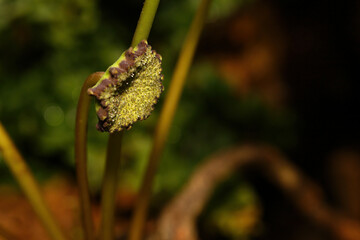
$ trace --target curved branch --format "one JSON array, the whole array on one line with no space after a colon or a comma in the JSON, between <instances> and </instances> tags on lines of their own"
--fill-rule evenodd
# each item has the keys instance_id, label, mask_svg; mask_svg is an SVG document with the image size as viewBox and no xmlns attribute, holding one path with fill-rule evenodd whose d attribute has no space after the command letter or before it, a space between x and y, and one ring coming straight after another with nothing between
<instances>
[{"instance_id":1,"label":"curved branch","mask_svg":"<svg viewBox=\"0 0 360 240\"><path fill-rule=\"evenodd\" d=\"M302 212L311 220L322 226L331 230L339 239L346 240L353 240L360 239L360 223L354 221L346 218L340 215L325 203L319 187L304 176L277 150L271 146L261 145L241 145L215 154L206 160L195 172L190 180L185 186L179 195L174 198L164 210L158 221L157 230L151 239L162 240L198 240L196 230L196 219L199 215L212 194L215 187L222 181L237 170L249 164L255 164L267 173L270 180L283 189Z\"/></svg>"},{"instance_id":2,"label":"curved branch","mask_svg":"<svg viewBox=\"0 0 360 240\"><path fill-rule=\"evenodd\" d=\"M88 119L88 115L91 98L87 93L87 89L95 85L104 73L105 72L97 72L90 75L85 81L83 85L81 90L77 107L75 130L75 156L77 176L78 183L79 189L79 196L81 211L81 216L84 232L84 236L86 240L94 240L93 225L93 220L91 210L91 204L90 200L88 183L87 172L87 149L86 145L87 137Z\"/></svg>"}]
</instances>

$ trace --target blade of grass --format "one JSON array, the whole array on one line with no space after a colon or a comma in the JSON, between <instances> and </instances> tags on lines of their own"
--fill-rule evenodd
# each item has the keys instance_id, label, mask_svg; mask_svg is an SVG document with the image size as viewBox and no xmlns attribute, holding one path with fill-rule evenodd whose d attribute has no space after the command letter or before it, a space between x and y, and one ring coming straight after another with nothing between
<instances>
[{"instance_id":1,"label":"blade of grass","mask_svg":"<svg viewBox=\"0 0 360 240\"><path fill-rule=\"evenodd\" d=\"M85 81L83 85L81 90L77 107L75 130L75 157L77 176L78 185L79 189L79 193L80 209L82 222L84 233L84 238L87 240L94 240L94 236L93 229L94 225L91 210L91 204L89 192L87 172L87 147L86 143L87 139L88 117L90 102L92 99L87 93L87 89L91 87L97 83L103 74L105 72L98 72L90 75Z\"/></svg>"},{"instance_id":2,"label":"blade of grass","mask_svg":"<svg viewBox=\"0 0 360 240\"><path fill-rule=\"evenodd\" d=\"M55 221L47 206L46 205L41 193L40 189L37 183L25 161L10 138L2 124L0 122L0 151L2 152L5 162L9 167L16 180L22 189L29 201L32 207L43 225L53 240L64 240L66 239L64 235Z\"/></svg>"},{"instance_id":3,"label":"blade of grass","mask_svg":"<svg viewBox=\"0 0 360 240\"><path fill-rule=\"evenodd\" d=\"M161 154L163 150L164 144L167 137L182 91L189 69L192 63L193 58L206 17L211 0L202 0L198 8L185 40L168 90L155 132L154 138L154 142L145 174L142 183L135 209L130 228L129 237L130 240L140 240L146 219L147 211L151 194L152 186L154 178Z\"/></svg>"},{"instance_id":4,"label":"blade of grass","mask_svg":"<svg viewBox=\"0 0 360 240\"><path fill-rule=\"evenodd\" d=\"M106 166L103 184L102 199L102 217L100 231L100 240L114 240L114 221L115 203L115 199L117 184L117 171L120 159L121 153L120 149L122 137L123 133L114 133L110 134L108 142ZM159 0L145 0L134 35L131 45L133 48L141 41L147 39L150 32L155 15L159 4Z\"/></svg>"}]
</instances>

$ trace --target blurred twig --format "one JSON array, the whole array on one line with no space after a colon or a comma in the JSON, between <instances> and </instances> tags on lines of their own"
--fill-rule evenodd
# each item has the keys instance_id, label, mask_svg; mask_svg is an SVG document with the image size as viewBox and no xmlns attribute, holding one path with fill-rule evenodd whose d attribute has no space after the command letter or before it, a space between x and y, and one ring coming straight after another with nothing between
<instances>
[{"instance_id":1,"label":"blurred twig","mask_svg":"<svg viewBox=\"0 0 360 240\"><path fill-rule=\"evenodd\" d=\"M190 68L198 41L205 21L211 0L202 0L198 8L185 40L176 66L174 72L164 103L157 125L155 132L153 145L149 160L142 183L139 194L130 228L130 240L137 240L141 239L144 224L146 220L147 210L151 194L153 181L161 154L178 104L188 72Z\"/></svg>"},{"instance_id":2,"label":"blurred twig","mask_svg":"<svg viewBox=\"0 0 360 240\"><path fill-rule=\"evenodd\" d=\"M327 228L335 234L338 239L345 240L356 240L360 239L360 223L340 215L324 202L322 194L319 187L308 179L277 150L272 147L264 145L241 145L215 154L206 160L195 172L190 180L183 189L164 210L158 221L157 230L152 239L159 240L197 240L196 225L196 219L203 209L206 203L209 199L215 187L223 180L238 169L251 163L255 164L267 173L271 180L284 190L287 194L298 207L301 212L314 222L323 227Z\"/></svg>"},{"instance_id":3,"label":"blurred twig","mask_svg":"<svg viewBox=\"0 0 360 240\"><path fill-rule=\"evenodd\" d=\"M65 240L64 236L45 203L38 185L30 170L27 165L25 161L19 152L4 128L0 122L0 150L3 154L5 162L9 167L16 180L19 184L29 201L32 207L38 216L43 225L48 232L52 239L57 240Z\"/></svg>"},{"instance_id":4,"label":"blurred twig","mask_svg":"<svg viewBox=\"0 0 360 240\"><path fill-rule=\"evenodd\" d=\"M11 233L2 226L0 224L0 239L3 238L5 240L17 240L17 238Z\"/></svg>"}]
</instances>

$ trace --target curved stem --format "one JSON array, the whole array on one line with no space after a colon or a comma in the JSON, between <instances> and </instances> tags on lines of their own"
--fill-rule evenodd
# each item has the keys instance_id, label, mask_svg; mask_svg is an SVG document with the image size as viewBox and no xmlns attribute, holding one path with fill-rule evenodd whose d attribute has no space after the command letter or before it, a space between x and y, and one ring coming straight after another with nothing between
<instances>
[{"instance_id":1,"label":"curved stem","mask_svg":"<svg viewBox=\"0 0 360 240\"><path fill-rule=\"evenodd\" d=\"M38 185L30 170L19 152L4 128L0 122L0 150L3 154L4 160L9 167L12 173L22 189L28 199L30 203L43 225L53 240L64 240L66 239L64 235L55 221L52 215L46 205Z\"/></svg>"},{"instance_id":2,"label":"curved stem","mask_svg":"<svg viewBox=\"0 0 360 240\"><path fill-rule=\"evenodd\" d=\"M77 176L79 191L79 198L80 202L81 216L84 232L84 238L87 240L94 240L93 227L93 220L91 212L91 204L90 200L88 183L87 172L87 149L86 144L87 138L88 116L89 108L91 97L87 93L87 89L91 87L96 84L103 74L103 72L98 72L90 75L85 81L82 87L77 107L76 119L75 132L75 156Z\"/></svg>"},{"instance_id":3,"label":"curved stem","mask_svg":"<svg viewBox=\"0 0 360 240\"><path fill-rule=\"evenodd\" d=\"M138 199L130 228L130 240L139 240L141 239L146 217L154 178L161 154L176 110L188 72L192 62L195 51L207 14L210 3L211 0L202 0L199 6L184 43L169 87L159 119L157 123L157 127L155 131L154 142L145 174L142 183Z\"/></svg>"}]
</instances>

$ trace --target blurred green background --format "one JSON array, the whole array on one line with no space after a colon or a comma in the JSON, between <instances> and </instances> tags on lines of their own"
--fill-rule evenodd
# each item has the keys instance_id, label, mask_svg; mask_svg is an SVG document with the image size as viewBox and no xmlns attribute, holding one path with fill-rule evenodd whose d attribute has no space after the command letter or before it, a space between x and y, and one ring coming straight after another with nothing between
<instances>
[{"instance_id":1,"label":"blurred green background","mask_svg":"<svg viewBox=\"0 0 360 240\"><path fill-rule=\"evenodd\" d=\"M325 179L319 170L326 164L317 162L314 169L310 159L302 163L310 156L323 158L338 145L357 143L358 135L354 124L340 130L335 128L350 121L330 114L346 116L353 110L332 112L328 104L341 107L358 101L353 92L353 80L346 81L339 78L354 79L353 73L326 59L340 59L342 52L337 48L345 44L332 37L337 30L329 27L327 19L341 19L350 27L353 19L345 11L353 7L350 3L339 11L339 16L327 16L326 9L314 14L325 5L324 1L318 1L313 6L315 10L297 1L290 3L286 1L226 0L214 0L208 21L186 84L164 152L155 185L153 214L180 189L200 162L212 153L225 147L248 141L271 143L290 155L312 176L324 184ZM28 0L0 0L0 119L33 170L38 179L45 181L55 174L63 174L75 180L74 163L74 129L76 105L82 83L91 72L106 70L129 45L144 1ZM180 48L199 1L188 0L182 1L161 1L148 42L162 55L165 90L151 117L145 121L138 122L124 135L123 148L124 163L121 174L120 187L135 194L152 145L152 135ZM224 219L235 209L256 208L260 212L263 196L258 195L259 185L256 181L251 183L242 176L232 177L223 187L226 191L216 193L203 218L204 224L216 225L220 229L212 239L245 239L253 230L234 230ZM96 131L95 126L97 119L93 110L89 122L89 172L92 194L97 197L101 186L107 135ZM12 177L0 156L0 184L14 183ZM329 135L337 139L346 138L344 131L353 132L353 137L328 143ZM331 76L330 66L337 66L339 79ZM326 128L321 128L328 119L336 122ZM303 9L304 14L294 15L297 8ZM313 49L324 58L311 55ZM322 79L327 78L331 79L311 82L315 78ZM314 63L306 65L307 59L312 59ZM344 34L349 38L350 31L344 30ZM332 135L327 131L335 127ZM305 73L299 71L303 66Z\"/></svg>"}]
</instances>

